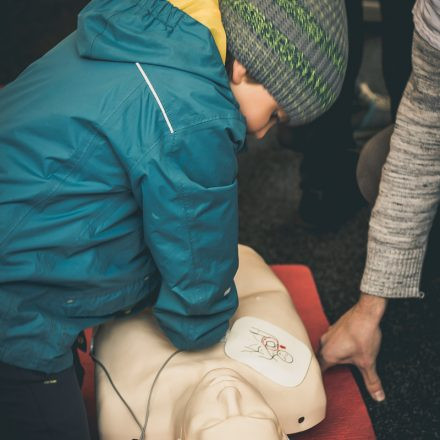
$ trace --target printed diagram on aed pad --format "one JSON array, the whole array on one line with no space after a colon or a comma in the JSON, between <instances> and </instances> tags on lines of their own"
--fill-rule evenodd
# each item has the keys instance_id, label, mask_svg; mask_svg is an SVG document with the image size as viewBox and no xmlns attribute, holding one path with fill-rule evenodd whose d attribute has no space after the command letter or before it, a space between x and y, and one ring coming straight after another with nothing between
<instances>
[{"instance_id":1,"label":"printed diagram on aed pad","mask_svg":"<svg viewBox=\"0 0 440 440\"><path fill-rule=\"evenodd\" d=\"M293 355L286 350L286 346L280 343L277 337L255 327L251 327L249 331L256 342L255 344L247 345L242 352L249 352L258 354L262 358L269 360L281 361L290 364L292 364L294 360Z\"/></svg>"}]
</instances>

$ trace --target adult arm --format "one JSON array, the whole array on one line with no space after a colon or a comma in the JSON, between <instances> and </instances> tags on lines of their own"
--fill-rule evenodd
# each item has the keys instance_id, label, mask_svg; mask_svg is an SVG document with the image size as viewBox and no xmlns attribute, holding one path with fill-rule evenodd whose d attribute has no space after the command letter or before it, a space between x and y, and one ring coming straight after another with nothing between
<instances>
[{"instance_id":1,"label":"adult arm","mask_svg":"<svg viewBox=\"0 0 440 440\"><path fill-rule=\"evenodd\" d=\"M413 52L413 71L400 105L388 157L382 172L379 194L371 216L367 252L367 259L361 286L362 293L359 302L336 322L322 338L320 357L323 368L342 363L354 363L361 371L368 389L374 400L383 400L384 394L375 366L381 339L379 324L385 310L387 298L424 297L419 290L421 271L429 233L440 200L440 130L439 107L440 53L423 40L415 32Z\"/></svg>"}]
</instances>

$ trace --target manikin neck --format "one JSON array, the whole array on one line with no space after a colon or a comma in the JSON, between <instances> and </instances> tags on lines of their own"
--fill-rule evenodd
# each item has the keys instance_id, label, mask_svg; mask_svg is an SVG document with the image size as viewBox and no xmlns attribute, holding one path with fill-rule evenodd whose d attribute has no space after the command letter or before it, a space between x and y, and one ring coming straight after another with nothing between
<instances>
[{"instance_id":1,"label":"manikin neck","mask_svg":"<svg viewBox=\"0 0 440 440\"><path fill-rule=\"evenodd\" d=\"M186 405L198 383L205 373L206 365L206 359L196 363L184 361L179 361L179 353L164 369L161 373L156 383L151 397L150 414L146 434L146 438L165 438L171 435L173 440L183 439L182 434L182 428L184 425L184 417ZM150 379L151 384L159 369L152 373ZM163 427L170 427L165 435L162 431ZM156 419L161 421L159 427L155 423ZM184 381L179 379L185 377Z\"/></svg>"}]
</instances>

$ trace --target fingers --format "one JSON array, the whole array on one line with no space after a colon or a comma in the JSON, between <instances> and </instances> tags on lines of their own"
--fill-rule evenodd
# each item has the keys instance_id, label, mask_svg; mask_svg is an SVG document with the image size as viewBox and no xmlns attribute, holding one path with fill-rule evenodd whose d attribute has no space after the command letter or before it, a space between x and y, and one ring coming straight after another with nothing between
<instances>
[{"instance_id":1,"label":"fingers","mask_svg":"<svg viewBox=\"0 0 440 440\"><path fill-rule=\"evenodd\" d=\"M329 359L324 355L322 350L317 353L317 359L319 363L322 372L324 372L328 369L333 367L337 365L341 365L352 364L354 363L351 359L346 357L342 358L334 359Z\"/></svg>"},{"instance_id":2,"label":"fingers","mask_svg":"<svg viewBox=\"0 0 440 440\"><path fill-rule=\"evenodd\" d=\"M352 364L360 370L366 387L372 399L378 402L385 400L385 394L379 377L376 370L376 358L380 342L380 335L378 332L375 338L374 335L366 339L369 341L367 348L349 343L345 338L341 338L335 339L335 335L329 335L328 332L320 338L320 346L317 354L317 358L322 372L336 365L345 364Z\"/></svg>"},{"instance_id":3,"label":"fingers","mask_svg":"<svg viewBox=\"0 0 440 440\"><path fill-rule=\"evenodd\" d=\"M385 399L385 394L379 377L376 370L376 359L380 348L381 340L381 333L379 325L376 321L371 322L371 316L363 314L353 307L347 311L344 315L323 334L320 340L320 345L317 356L322 372L336 365L343 364L352 364L358 368L361 373L368 392L375 401L380 402Z\"/></svg>"},{"instance_id":4,"label":"fingers","mask_svg":"<svg viewBox=\"0 0 440 440\"><path fill-rule=\"evenodd\" d=\"M319 343L317 355L316 355L322 372L324 372L329 368L330 368L336 364L332 363L331 363L327 361L323 354L323 350L325 346L328 336L328 329L327 332L320 337Z\"/></svg>"},{"instance_id":5,"label":"fingers","mask_svg":"<svg viewBox=\"0 0 440 440\"><path fill-rule=\"evenodd\" d=\"M327 362L323 356L321 351L318 351L317 355L317 359L320 366L322 372L324 373L327 369L335 365L328 362Z\"/></svg>"},{"instance_id":6,"label":"fingers","mask_svg":"<svg viewBox=\"0 0 440 440\"><path fill-rule=\"evenodd\" d=\"M364 367L357 365L363 377L365 385L370 395L374 400L378 402L382 402L385 398L385 394L382 385L381 381L377 373L375 363L372 363Z\"/></svg>"},{"instance_id":7,"label":"fingers","mask_svg":"<svg viewBox=\"0 0 440 440\"><path fill-rule=\"evenodd\" d=\"M320 366L323 373L328 369L332 367L337 365L348 364L352 364L356 366L360 371L362 375L365 385L372 399L378 402L381 402L385 400L385 394L382 385L381 381L377 373L375 363L362 367L353 359L346 358L335 361L328 361L323 354L321 349L317 354L317 358Z\"/></svg>"},{"instance_id":8,"label":"fingers","mask_svg":"<svg viewBox=\"0 0 440 440\"><path fill-rule=\"evenodd\" d=\"M327 346L328 342L328 332L321 337L318 351L316 356L320 366L322 372L324 372L328 369L334 366L343 364L352 363L350 357L342 356L336 352L338 350L333 350Z\"/></svg>"},{"instance_id":9,"label":"fingers","mask_svg":"<svg viewBox=\"0 0 440 440\"><path fill-rule=\"evenodd\" d=\"M330 332L332 328L332 326L329 326L326 332L320 337L320 341L319 342L321 348L326 343L329 337Z\"/></svg>"}]
</instances>

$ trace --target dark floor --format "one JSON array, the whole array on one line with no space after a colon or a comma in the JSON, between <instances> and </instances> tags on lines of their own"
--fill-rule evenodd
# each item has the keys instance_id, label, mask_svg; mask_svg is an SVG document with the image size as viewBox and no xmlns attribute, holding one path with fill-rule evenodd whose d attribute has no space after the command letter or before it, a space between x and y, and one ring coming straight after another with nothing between
<instances>
[{"instance_id":1,"label":"dark floor","mask_svg":"<svg viewBox=\"0 0 440 440\"><path fill-rule=\"evenodd\" d=\"M240 157L240 241L253 247L270 263L299 263L309 265L313 271L327 316L331 323L355 302L359 293L358 289L364 261L369 212L366 207L337 232L317 235L300 226L296 210L300 195L298 180L299 155L278 146L274 131L264 143L250 142L249 151ZM440 311L440 281L427 288L425 300L395 300L391 302L383 323L383 343L377 366L387 394L386 403L376 404L366 396L365 398L378 439L440 439L440 321L437 316ZM74 27L76 13L87 0L33 0L3 0L0 27L0 84L10 81L30 62L53 45ZM377 92L384 92L380 71L380 46L376 30L368 34L361 77Z\"/></svg>"}]
</instances>

